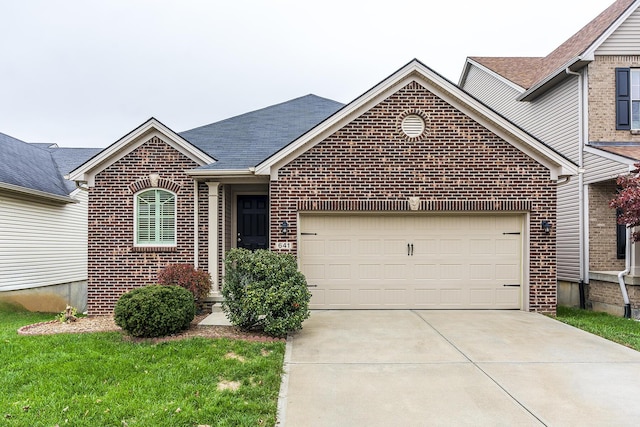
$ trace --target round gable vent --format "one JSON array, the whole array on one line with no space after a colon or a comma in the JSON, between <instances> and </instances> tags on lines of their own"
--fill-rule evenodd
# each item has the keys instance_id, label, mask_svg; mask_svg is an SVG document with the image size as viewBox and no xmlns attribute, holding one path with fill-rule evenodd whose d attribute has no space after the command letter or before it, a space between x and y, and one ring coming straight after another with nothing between
<instances>
[{"instance_id":1,"label":"round gable vent","mask_svg":"<svg viewBox=\"0 0 640 427\"><path fill-rule=\"evenodd\" d=\"M422 117L416 114L409 114L402 120L401 125L401 129L403 133L407 136L411 138L415 138L421 136L425 130L425 123Z\"/></svg>"}]
</instances>

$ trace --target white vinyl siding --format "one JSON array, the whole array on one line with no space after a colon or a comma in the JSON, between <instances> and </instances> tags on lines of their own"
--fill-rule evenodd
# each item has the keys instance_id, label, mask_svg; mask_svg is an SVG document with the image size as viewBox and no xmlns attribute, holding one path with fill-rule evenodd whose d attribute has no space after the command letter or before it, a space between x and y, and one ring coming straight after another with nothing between
<instances>
[{"instance_id":1,"label":"white vinyl siding","mask_svg":"<svg viewBox=\"0 0 640 427\"><path fill-rule=\"evenodd\" d=\"M80 202L73 204L51 204L19 199L0 194L0 291L19 290L87 280L87 214L88 196L85 191L78 190L71 196Z\"/></svg>"},{"instance_id":2,"label":"white vinyl siding","mask_svg":"<svg viewBox=\"0 0 640 427\"><path fill-rule=\"evenodd\" d=\"M577 177L573 177L568 183L558 187L557 192L558 196L557 203L557 228L556 232L557 252L557 261L558 279L568 281L578 281L580 278L580 254L579 201L578 192L579 182Z\"/></svg>"},{"instance_id":3,"label":"white vinyl siding","mask_svg":"<svg viewBox=\"0 0 640 427\"><path fill-rule=\"evenodd\" d=\"M640 38L640 10L636 9L627 20L620 25L612 35L605 40L595 53L597 55L638 55L638 41Z\"/></svg>"},{"instance_id":4,"label":"white vinyl siding","mask_svg":"<svg viewBox=\"0 0 640 427\"><path fill-rule=\"evenodd\" d=\"M463 89L482 101L487 105L571 160L577 163L579 155L579 91L578 78L574 76L570 77L564 82L552 91L530 102L517 101L517 97L522 93L505 83L499 80L483 70L473 66L469 70Z\"/></svg>"},{"instance_id":5,"label":"white vinyl siding","mask_svg":"<svg viewBox=\"0 0 640 427\"><path fill-rule=\"evenodd\" d=\"M584 178L585 184L588 184L615 179L620 175L626 174L629 170L627 165L596 155L589 153L584 153L585 168L586 172Z\"/></svg>"},{"instance_id":6,"label":"white vinyl siding","mask_svg":"<svg viewBox=\"0 0 640 427\"><path fill-rule=\"evenodd\" d=\"M176 245L176 195L166 190L156 189L150 189L136 194L135 199L135 244L143 246L150 245L155 246L159 245L164 246Z\"/></svg>"}]
</instances>

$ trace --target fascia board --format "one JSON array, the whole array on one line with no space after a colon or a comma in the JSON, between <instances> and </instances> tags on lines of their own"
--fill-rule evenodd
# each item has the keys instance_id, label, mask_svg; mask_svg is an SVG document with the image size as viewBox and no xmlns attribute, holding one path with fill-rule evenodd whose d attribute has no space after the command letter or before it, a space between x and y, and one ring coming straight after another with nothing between
<instances>
[{"instance_id":1,"label":"fascia board","mask_svg":"<svg viewBox=\"0 0 640 427\"><path fill-rule=\"evenodd\" d=\"M192 169L187 171L186 170L186 174L193 177L199 177L204 178L209 177L232 176L254 176L253 172L249 169L231 170L210 170Z\"/></svg>"},{"instance_id":2,"label":"fascia board","mask_svg":"<svg viewBox=\"0 0 640 427\"><path fill-rule=\"evenodd\" d=\"M161 137L169 145L200 165L211 164L216 160L201 151L167 127L155 119L151 119L111 145L76 169L71 172L64 178L75 181L87 182L89 186L94 186L94 176L137 148L144 143L155 136Z\"/></svg>"},{"instance_id":3,"label":"fascia board","mask_svg":"<svg viewBox=\"0 0 640 427\"><path fill-rule=\"evenodd\" d=\"M537 140L447 80L416 60L412 62L366 93L347 106L327 122L317 127L266 161L256 167L256 174L270 175L272 180L277 180L277 173L279 168L315 145L340 128L347 122L363 113L386 97L411 81L416 81L459 110L473 118L509 143L548 168L552 179L556 179L560 176L577 175L577 166Z\"/></svg>"},{"instance_id":4,"label":"fascia board","mask_svg":"<svg viewBox=\"0 0 640 427\"><path fill-rule=\"evenodd\" d=\"M619 163L633 166L638 160L603 150L596 147L589 146L585 146L584 151L588 153L614 161Z\"/></svg>"},{"instance_id":5,"label":"fascia board","mask_svg":"<svg viewBox=\"0 0 640 427\"><path fill-rule=\"evenodd\" d=\"M440 84L431 84L426 80L423 84L432 92L462 112L466 114L509 143L550 170L551 179L556 179L560 176L577 175L577 166L537 140L527 133L466 93L459 90L455 92L443 85L444 81L434 82Z\"/></svg>"},{"instance_id":6,"label":"fascia board","mask_svg":"<svg viewBox=\"0 0 640 427\"><path fill-rule=\"evenodd\" d=\"M23 198L31 200L35 198L40 199L40 201L44 201L67 204L78 203L80 201L68 196L62 196L24 187L6 183L0 183L0 190L4 190L9 193L14 194Z\"/></svg>"},{"instance_id":7,"label":"fascia board","mask_svg":"<svg viewBox=\"0 0 640 427\"><path fill-rule=\"evenodd\" d=\"M552 87L556 86L556 80L567 78L566 71L569 67L570 70L574 65L590 59L585 57L579 56L570 60L545 77L544 79L540 81L516 98L517 101L531 101L544 93Z\"/></svg>"},{"instance_id":8,"label":"fascia board","mask_svg":"<svg viewBox=\"0 0 640 427\"><path fill-rule=\"evenodd\" d=\"M408 64L341 109L327 120L314 128L255 167L255 175L270 175L272 180L277 180L277 172L279 168L309 149L379 102L389 93L393 93L399 85L408 82L407 78L419 68L425 68L416 59Z\"/></svg>"},{"instance_id":9,"label":"fascia board","mask_svg":"<svg viewBox=\"0 0 640 427\"><path fill-rule=\"evenodd\" d=\"M637 0L611 25L607 29L595 42L591 44L589 48L584 52L583 56L590 57L595 57L595 51L616 31L623 22L624 22L633 14L640 4L640 0Z\"/></svg>"},{"instance_id":10,"label":"fascia board","mask_svg":"<svg viewBox=\"0 0 640 427\"><path fill-rule=\"evenodd\" d=\"M496 72L485 66L467 57L467 61L465 65L464 76L466 80L466 76L471 65L479 69L493 77L495 79L516 90L520 93L525 93L526 89L506 78L502 76ZM463 88L462 87L463 82L461 77L459 87Z\"/></svg>"},{"instance_id":11,"label":"fascia board","mask_svg":"<svg viewBox=\"0 0 640 427\"><path fill-rule=\"evenodd\" d=\"M551 174L551 179L556 179L560 176L578 175L578 166L538 140L470 95L465 92L453 87L439 76L434 76L431 84L425 82L427 88L459 110L471 117L513 146L534 159L549 169Z\"/></svg>"}]
</instances>

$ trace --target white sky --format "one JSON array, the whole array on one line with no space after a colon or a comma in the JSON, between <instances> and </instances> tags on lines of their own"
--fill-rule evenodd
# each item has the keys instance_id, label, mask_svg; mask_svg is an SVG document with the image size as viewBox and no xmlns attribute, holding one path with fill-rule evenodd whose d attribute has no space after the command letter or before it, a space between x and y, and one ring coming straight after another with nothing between
<instances>
[{"instance_id":1,"label":"white sky","mask_svg":"<svg viewBox=\"0 0 640 427\"><path fill-rule=\"evenodd\" d=\"M353 100L415 57L457 84L466 56L545 56L611 4L614 0L321 0L201 0L102 0L0 0L0 132L28 142L54 142L62 146L106 147L152 116L178 132L312 93L346 103Z\"/></svg>"}]
</instances>

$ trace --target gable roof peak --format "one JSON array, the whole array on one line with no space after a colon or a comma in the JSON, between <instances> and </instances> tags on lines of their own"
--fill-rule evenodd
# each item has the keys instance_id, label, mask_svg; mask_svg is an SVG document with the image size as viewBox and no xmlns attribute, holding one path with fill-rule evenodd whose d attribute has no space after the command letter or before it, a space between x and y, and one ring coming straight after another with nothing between
<instances>
[{"instance_id":1,"label":"gable roof peak","mask_svg":"<svg viewBox=\"0 0 640 427\"><path fill-rule=\"evenodd\" d=\"M602 41L601 39L614 25L619 24L622 17L636 9L640 4L640 0L617 0L545 57L471 57L467 58L482 65L506 79L528 91L535 91L567 68L590 58L582 58L591 55L593 49ZM460 81L463 81L467 66ZM526 94L523 99L527 98Z\"/></svg>"}]
</instances>

